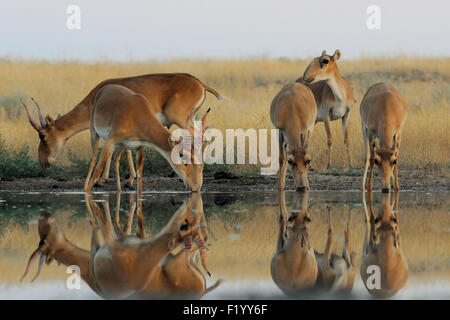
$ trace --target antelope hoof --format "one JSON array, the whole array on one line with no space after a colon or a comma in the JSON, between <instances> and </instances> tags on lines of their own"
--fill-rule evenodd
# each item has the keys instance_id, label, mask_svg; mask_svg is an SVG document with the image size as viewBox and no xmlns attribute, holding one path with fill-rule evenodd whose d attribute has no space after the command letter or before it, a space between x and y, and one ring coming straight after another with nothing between
<instances>
[{"instance_id":1,"label":"antelope hoof","mask_svg":"<svg viewBox=\"0 0 450 320\"><path fill-rule=\"evenodd\" d=\"M303 192L307 190L307 188L305 187L298 187L297 186L296 191L301 192Z\"/></svg>"},{"instance_id":2,"label":"antelope hoof","mask_svg":"<svg viewBox=\"0 0 450 320\"><path fill-rule=\"evenodd\" d=\"M390 189L389 191L389 188L382 188L382 192L385 193L389 193Z\"/></svg>"},{"instance_id":3,"label":"antelope hoof","mask_svg":"<svg viewBox=\"0 0 450 320\"><path fill-rule=\"evenodd\" d=\"M93 185L96 187L103 187L103 182L97 181L99 182L97 182Z\"/></svg>"}]
</instances>

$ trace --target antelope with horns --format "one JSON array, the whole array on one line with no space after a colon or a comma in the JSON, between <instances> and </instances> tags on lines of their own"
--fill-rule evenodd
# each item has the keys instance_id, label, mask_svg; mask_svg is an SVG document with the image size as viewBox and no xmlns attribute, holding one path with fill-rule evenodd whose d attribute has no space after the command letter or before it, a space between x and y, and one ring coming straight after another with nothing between
<instances>
[{"instance_id":1,"label":"antelope with horns","mask_svg":"<svg viewBox=\"0 0 450 320\"><path fill-rule=\"evenodd\" d=\"M155 236L150 238L144 238L143 220L138 221L138 231L136 236L130 235L132 222L136 205L135 198L130 194L130 206L126 226L122 229L119 222L120 194L118 194L116 217L114 226L110 215L108 202L103 202L104 215L101 209L90 196L86 196L86 202L91 219L92 230L91 245L91 251L80 249L67 240L53 217L47 213L42 213L39 222L39 232L41 240L38 248L32 255L27 265L25 277L33 260L40 256L42 261L49 262L54 259L66 265L79 265L82 279L98 294L104 298L146 298L181 297L198 298L220 286L221 280L217 281L212 287L206 288L205 278L200 268L190 258L188 267L185 258L184 249L175 254L171 252L181 245L186 245L186 236L195 237L200 236L206 239L204 220L201 196L198 192L192 195L177 211L164 229ZM104 239L104 245L100 246L98 236L96 219L99 223L100 229ZM137 216L142 218L142 201L139 201ZM204 250L204 245L202 241L199 250Z\"/></svg>"},{"instance_id":2,"label":"antelope with horns","mask_svg":"<svg viewBox=\"0 0 450 320\"><path fill-rule=\"evenodd\" d=\"M315 287L316 288L322 291L327 291L333 293L351 293L354 283L356 273L354 268L356 256L355 252L351 252L349 244L350 236L351 209L349 207L348 214L347 227L344 236L344 245L342 255L339 255L332 253L332 246L334 238L334 233L331 218L331 207L328 207L328 225L329 225L326 245L323 253L315 252L316 260L318 264L318 272L317 281Z\"/></svg>"},{"instance_id":3,"label":"antelope with horns","mask_svg":"<svg viewBox=\"0 0 450 320\"><path fill-rule=\"evenodd\" d=\"M363 252L363 258L360 270L361 277L369 293L375 297L386 298L393 296L406 284L408 277L408 265L403 252L402 243L400 238L398 208L398 202L399 192L395 193L394 203L391 206L390 193L382 193L382 203L378 215L375 217L372 198L372 192L368 191L370 216L367 209L367 205L365 199L365 193L362 193L366 224L366 231ZM379 268L378 275L380 278L378 284L376 278L369 267L376 266ZM368 287L368 281L373 282ZM375 279L368 279L370 277Z\"/></svg>"},{"instance_id":4,"label":"antelope with horns","mask_svg":"<svg viewBox=\"0 0 450 320\"><path fill-rule=\"evenodd\" d=\"M336 61L340 58L341 54L337 49L333 55L328 55L324 49L320 56L313 59L306 69L302 77L297 80L297 82L303 82L312 90L317 106L317 113L316 122L324 122L324 125L327 137L328 149L328 161L327 168L330 169L332 165L331 152L332 152L333 140L330 127L330 122L341 118L344 138L344 143L347 155L348 166L352 168L352 163L349 145L349 117L350 111L355 102L352 87L350 81L342 77L337 66Z\"/></svg>"},{"instance_id":5,"label":"antelope with horns","mask_svg":"<svg viewBox=\"0 0 450 320\"><path fill-rule=\"evenodd\" d=\"M312 159L309 153L309 149L310 141L315 122L317 111L316 103L313 95L310 89L305 85L301 83L292 82L283 87L280 91L274 98L271 104L270 113L270 117L273 124L279 131L279 161L280 165L279 174L279 190L285 189L285 182L287 167L287 163L291 167L294 177L297 190L301 191L309 189L309 184L307 176L307 171Z\"/></svg>"},{"instance_id":6,"label":"antelope with horns","mask_svg":"<svg viewBox=\"0 0 450 320\"><path fill-rule=\"evenodd\" d=\"M193 118L203 104L207 92L211 93L220 100L224 99L216 90L208 86L190 74L180 73L172 73L168 74L150 74L121 78L109 79L100 83L82 100L72 110L58 118L54 119L48 115L44 117L41 109L37 103L38 121L33 118L28 107L24 104L30 124L39 134L40 142L38 150L39 160L42 168L46 169L55 163L58 156L68 139L79 132L90 128L91 113L97 92L107 84L118 84L144 96L151 102L156 116L166 128L174 124L181 128L190 129L185 127L188 118ZM127 150L128 164L130 168L130 176L127 186L131 187L136 176L131 155L131 151ZM101 185L108 177L111 159L110 156L106 163L105 170L97 185Z\"/></svg>"},{"instance_id":7,"label":"antelope with horns","mask_svg":"<svg viewBox=\"0 0 450 320\"><path fill-rule=\"evenodd\" d=\"M202 120L201 139L196 139L199 143L192 145L190 135L186 135L182 144L185 149L175 155L183 157L185 161L176 161L182 159L173 159L172 151L174 147L181 149L174 144L171 133L159 122L150 101L142 95L138 94L123 86L113 84L109 84L104 86L97 92L91 114L91 146L93 155L83 191L89 192L103 170L106 163L111 156L116 145L130 149L138 148L137 166L138 182L138 190L142 191L143 153L143 147L148 146L155 149L164 156L174 170L183 180L190 190L195 192L201 189L203 178L202 172L204 163L202 152L200 159L197 151L202 151L206 147L207 142L203 141L205 128L205 122L209 109L205 114ZM105 143L95 171L91 177L95 164L99 138L105 139ZM120 151L115 160L117 185L120 192L119 168ZM190 156L187 160L184 156ZM186 155L184 151L189 151Z\"/></svg>"},{"instance_id":8,"label":"antelope with horns","mask_svg":"<svg viewBox=\"0 0 450 320\"><path fill-rule=\"evenodd\" d=\"M383 83L379 83L370 87L367 91L361 103L360 109L363 137L365 146L366 156L365 167L361 190L365 189L367 171L370 164L369 178L367 190L372 190L373 184L373 169L376 163L382 173L382 192L390 192L392 175L394 170L394 190L399 191L398 176L398 156L402 130L407 118L407 105L405 100L397 90L393 86Z\"/></svg>"},{"instance_id":9,"label":"antelope with horns","mask_svg":"<svg viewBox=\"0 0 450 320\"><path fill-rule=\"evenodd\" d=\"M318 273L318 267L313 248L310 245L310 228L311 220L309 216L308 203L309 192L297 194L297 200L293 210L292 210L288 219L285 196L285 191L280 191L279 194L280 203L279 230L277 242L277 249L271 261L271 272L272 278L276 285L288 296L295 296L312 289L316 281Z\"/></svg>"}]
</instances>

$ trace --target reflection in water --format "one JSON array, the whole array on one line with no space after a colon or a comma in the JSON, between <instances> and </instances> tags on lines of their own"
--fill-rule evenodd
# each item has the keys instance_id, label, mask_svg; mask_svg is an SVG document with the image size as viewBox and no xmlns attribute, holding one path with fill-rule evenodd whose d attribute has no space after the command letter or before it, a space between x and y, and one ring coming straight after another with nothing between
<instances>
[{"instance_id":1,"label":"reflection in water","mask_svg":"<svg viewBox=\"0 0 450 320\"><path fill-rule=\"evenodd\" d=\"M332 252L334 236L331 213L331 207L327 205L328 213L328 230L325 248L323 254L311 248L311 236L310 232L312 220L308 206L309 192L297 193L294 207L291 211L288 218L284 191L280 191L279 196L280 209L279 224L279 230L276 251L271 261L271 274L274 282L287 296L297 296L302 293L322 292L337 293L348 293L352 291L355 275L354 265L356 253L350 251L349 244L351 211L349 207L347 226L344 237L344 246L341 256Z\"/></svg>"},{"instance_id":2,"label":"reflection in water","mask_svg":"<svg viewBox=\"0 0 450 320\"><path fill-rule=\"evenodd\" d=\"M203 203L200 193L193 193L174 214L168 224L155 236L146 238L143 229L142 201L139 201L137 213L138 219L138 230L135 236L130 235L132 222L136 205L134 196L130 194L130 204L127 222L123 229L120 224L120 192L116 204L116 214L113 226L107 198L101 200L103 211L91 196L86 196L86 204L90 215L92 230L90 251L81 249L66 239L53 217L47 211L41 214L38 225L40 240L38 248L31 256L22 279L26 276L32 263L40 256L38 271L33 280L39 275L41 266L44 261L48 264L53 260L68 266L75 265L80 268L82 279L99 295L106 298L142 298L183 297L198 298L220 285L220 280L207 290L205 276L194 261L195 254L199 251L203 267L209 275L206 266L206 252L204 243L207 239L206 224L203 211ZM100 246L98 236L97 221L105 243ZM184 245L183 249L173 253L180 245Z\"/></svg>"},{"instance_id":3,"label":"reflection in water","mask_svg":"<svg viewBox=\"0 0 450 320\"><path fill-rule=\"evenodd\" d=\"M311 218L309 217L308 204L309 192L299 193L294 207L287 218L287 211L285 197L285 191L279 191L280 203L279 228L276 251L271 261L271 272L272 278L278 287L286 294L290 296L295 296L312 288L315 284L318 272L318 268L314 251L310 244L310 230Z\"/></svg>"},{"instance_id":4,"label":"reflection in water","mask_svg":"<svg viewBox=\"0 0 450 320\"><path fill-rule=\"evenodd\" d=\"M405 286L408 278L408 265L404 255L401 241L399 227L398 204L399 192L394 193L394 202L391 206L390 193L382 193L382 202L377 216L375 216L373 206L372 193L369 191L368 196L369 200L370 216L367 210L367 206L363 192L363 201L366 219L366 232L363 251L363 259L360 270L362 279L366 288L370 294L376 297L390 297L394 295Z\"/></svg>"},{"instance_id":5,"label":"reflection in water","mask_svg":"<svg viewBox=\"0 0 450 320\"><path fill-rule=\"evenodd\" d=\"M189 286L185 273L194 273L199 291L191 292L195 298L210 299L230 299L245 298L272 299L287 298L278 283L272 278L271 265L279 240L287 244L284 237L297 236L299 247L313 252L317 266L317 275L314 284L305 277L304 282L300 282L298 298L336 298L332 292L343 292L346 276L350 291L352 272L361 268L361 264L380 266L379 292L373 289L377 284L374 271L363 266L363 273L357 271L350 295L337 297L362 299L385 296L388 281L393 284L393 274L383 271L381 262L363 262L369 259L363 250L365 234L368 225L367 239L370 240L370 208L373 216L374 248L378 247L378 257L388 256L380 251L390 236L380 219L374 222L379 213L392 212L385 195L378 192L365 195L367 202L367 220L360 192L312 192L308 194L284 192L285 201L278 192L202 193L201 203L183 193L147 193L137 198L135 194L123 193L121 199L114 194L94 195L95 201L86 201L83 194L43 193L0 193L0 298L65 299L112 297L159 297L179 293L179 286ZM401 212L401 243L396 239L397 252L400 247L407 260L408 279L404 286L393 295L393 299L446 298L450 297L450 221L448 192L418 192L402 191L398 202ZM94 220L100 243L94 260L112 254L102 236L102 221L113 230L114 247L157 241L176 217L171 217L183 207L187 212L178 212L180 225L184 224L183 215L194 218L196 207L202 215L197 230L203 228L202 233L194 233L196 224L192 224L192 241L186 236L178 241L177 248L161 259L151 275L141 282L149 281L147 288L153 288L154 292L141 292L130 284L131 279L116 274L112 279L120 283L116 292L102 283L102 287L93 292L88 285L96 279L90 278L92 228L89 223ZM55 262L45 265L46 261L56 260L64 264L87 264L88 268L81 267L81 275L85 278L79 290L71 290L66 284L73 274L64 266L59 266ZM19 283L29 257L42 237L45 241L40 245L45 254L41 273L34 283L30 283L36 272L41 250L35 255L34 264L23 282ZM207 250L206 262L214 277L210 279L202 266L201 255L196 245L196 234L201 234ZM220 287L206 295L201 296L204 289L213 285L218 278L228 279ZM322 274L326 267L336 275L323 285ZM330 249L330 264L324 263L328 241ZM192 251L186 255L185 246L190 243ZM390 193L390 202L394 202L394 194ZM111 269L119 267L111 261ZM189 270L186 258L192 262ZM289 222L290 215L298 217ZM395 237L391 231L393 248ZM282 218L286 225L278 224ZM352 257L352 250L359 254ZM397 278L402 274L396 269ZM305 216L313 220L309 224ZM302 217L305 228L301 229ZM165 270L177 270L169 273Z\"/></svg>"},{"instance_id":6,"label":"reflection in water","mask_svg":"<svg viewBox=\"0 0 450 320\"><path fill-rule=\"evenodd\" d=\"M350 233L351 207L348 208L348 217L346 229L344 233L344 244L342 254L338 255L332 252L332 248L334 237L334 233L332 223L332 216L331 207L328 205L328 231L326 245L323 253L315 252L319 272L316 284L317 289L329 291L331 293L348 293L352 292L355 276L354 264L355 266L356 253L350 249Z\"/></svg>"}]
</instances>

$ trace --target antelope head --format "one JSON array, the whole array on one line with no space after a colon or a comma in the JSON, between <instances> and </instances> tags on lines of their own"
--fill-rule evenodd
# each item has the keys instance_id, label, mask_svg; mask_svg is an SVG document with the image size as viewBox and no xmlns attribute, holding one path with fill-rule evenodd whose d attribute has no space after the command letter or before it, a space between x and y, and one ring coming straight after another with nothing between
<instances>
[{"instance_id":1,"label":"antelope head","mask_svg":"<svg viewBox=\"0 0 450 320\"><path fill-rule=\"evenodd\" d=\"M310 242L309 244L310 236L309 230L312 221L309 214L309 210L299 211L301 210L292 210L288 219L286 223L286 231L285 238L289 239L290 238L296 236L300 237L300 246L302 250L306 251L310 250Z\"/></svg>"},{"instance_id":2,"label":"antelope head","mask_svg":"<svg viewBox=\"0 0 450 320\"><path fill-rule=\"evenodd\" d=\"M22 101L21 102L25 109L27 114L28 119L31 125L38 133L40 141L38 151L40 164L43 169L47 169L56 162L57 156L63 147L65 143L66 139L62 135L56 127L55 120L48 115L44 118L42 111L39 105L35 99L31 98L37 108L39 121L34 119L30 112L30 108Z\"/></svg>"},{"instance_id":3,"label":"antelope head","mask_svg":"<svg viewBox=\"0 0 450 320\"><path fill-rule=\"evenodd\" d=\"M202 117L201 125L200 129L192 122L190 117L188 117L186 127L187 129L183 130L183 134L181 142L179 144L175 145L171 137L169 137L169 144L171 148L178 148L180 159L181 157L181 163L177 164L177 162L171 161L172 165L183 180L186 186L193 192L197 192L201 189L203 181L204 151L211 141L208 141L205 136L206 126L206 118L210 110L210 107Z\"/></svg>"},{"instance_id":4,"label":"antelope head","mask_svg":"<svg viewBox=\"0 0 450 320\"><path fill-rule=\"evenodd\" d=\"M38 228L40 239L37 249L32 253L27 263L25 271L23 275L20 279L21 283L28 273L33 263L39 258L39 262L38 269L36 275L32 279L32 283L39 276L43 264L45 261L48 265L54 260L56 253L60 247L66 240L63 234L56 223L55 218L45 211L41 213L39 220Z\"/></svg>"},{"instance_id":5,"label":"antelope head","mask_svg":"<svg viewBox=\"0 0 450 320\"><path fill-rule=\"evenodd\" d=\"M334 77L337 72L337 66L336 61L340 58L341 54L339 50L336 50L334 54L330 56L324 50L320 56L313 59L306 69L303 76L303 81L306 83L314 83L323 80L327 80Z\"/></svg>"},{"instance_id":6,"label":"antelope head","mask_svg":"<svg viewBox=\"0 0 450 320\"><path fill-rule=\"evenodd\" d=\"M394 249L395 250L400 250L400 239L398 221L398 215L396 211L394 211L393 205L390 204L390 198L389 194L382 194L382 205L379 212L377 216L371 215L371 220L370 222L372 226L373 232L371 239L373 246L378 246L382 244ZM398 196L398 193L395 195Z\"/></svg>"},{"instance_id":7,"label":"antelope head","mask_svg":"<svg viewBox=\"0 0 450 320\"><path fill-rule=\"evenodd\" d=\"M294 178L296 186L297 191L302 191L309 190L309 183L307 175L308 169L311 163L312 158L309 154L309 142L307 136L306 138L302 132L301 135L301 147L293 147L289 145L285 145L287 156L287 161L292 171Z\"/></svg>"},{"instance_id":8,"label":"antelope head","mask_svg":"<svg viewBox=\"0 0 450 320\"><path fill-rule=\"evenodd\" d=\"M373 139L371 146L371 151L373 164L378 166L382 173L382 192L390 192L391 180L393 176L393 168L397 165L398 149L395 142L395 135L394 137L394 143L392 147L384 148L380 148L379 139L377 138Z\"/></svg>"},{"instance_id":9,"label":"antelope head","mask_svg":"<svg viewBox=\"0 0 450 320\"><path fill-rule=\"evenodd\" d=\"M199 251L202 265L205 271L211 276L206 264L206 251L205 244L208 238L207 234L206 223L204 219L203 206L201 195L200 193L194 193L189 200L185 208L185 213L180 221L178 232L173 236L169 242L169 249L173 251L180 242L184 244L186 263L189 270L191 267L191 259L195 252ZM194 242L196 249L192 247Z\"/></svg>"}]
</instances>

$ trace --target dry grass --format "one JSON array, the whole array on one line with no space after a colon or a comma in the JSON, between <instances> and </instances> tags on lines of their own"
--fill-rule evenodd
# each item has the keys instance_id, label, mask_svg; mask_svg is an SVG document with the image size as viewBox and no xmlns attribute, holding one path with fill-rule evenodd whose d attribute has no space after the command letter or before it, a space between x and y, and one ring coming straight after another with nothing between
<instances>
[{"instance_id":1,"label":"dry grass","mask_svg":"<svg viewBox=\"0 0 450 320\"><path fill-rule=\"evenodd\" d=\"M14 95L21 96L25 94L37 98L47 113L53 116L67 112L81 100L99 82L107 78L135 75L145 73L168 72L187 72L195 75L227 96L230 100L219 102L209 94L205 106L214 106L209 117L209 126L220 129L233 128L272 128L269 117L269 109L271 101L282 85L299 77L307 66L308 60L282 60L254 59L252 60L221 60L153 62L143 63L105 63L83 64L75 62L52 63L35 61L0 60L0 74L2 74L2 84L0 88L0 97ZM359 116L359 104L366 89L372 84L382 81L390 82L405 96L409 107L409 115L402 139L401 153L402 165L421 168L430 165L436 165L447 168L450 154L449 123L449 100L450 58L433 59L401 57L372 59L366 58L347 62L344 58L339 64L341 73L352 80L356 97L358 102L351 111L351 129L350 138L353 157L357 165L361 166L364 158ZM9 144L20 150L24 144L30 144L32 156L36 157L37 136L28 124L23 113L19 116L9 117L7 111L0 104L0 136ZM318 124L313 135L312 148L316 167L324 169L326 162L326 138L323 124ZM334 121L332 127L335 138L334 156L336 166L344 166L345 158L340 121ZM69 148L88 159L89 149L88 131L74 137L68 142L66 152ZM67 153L62 161L67 161Z\"/></svg>"}]
</instances>

